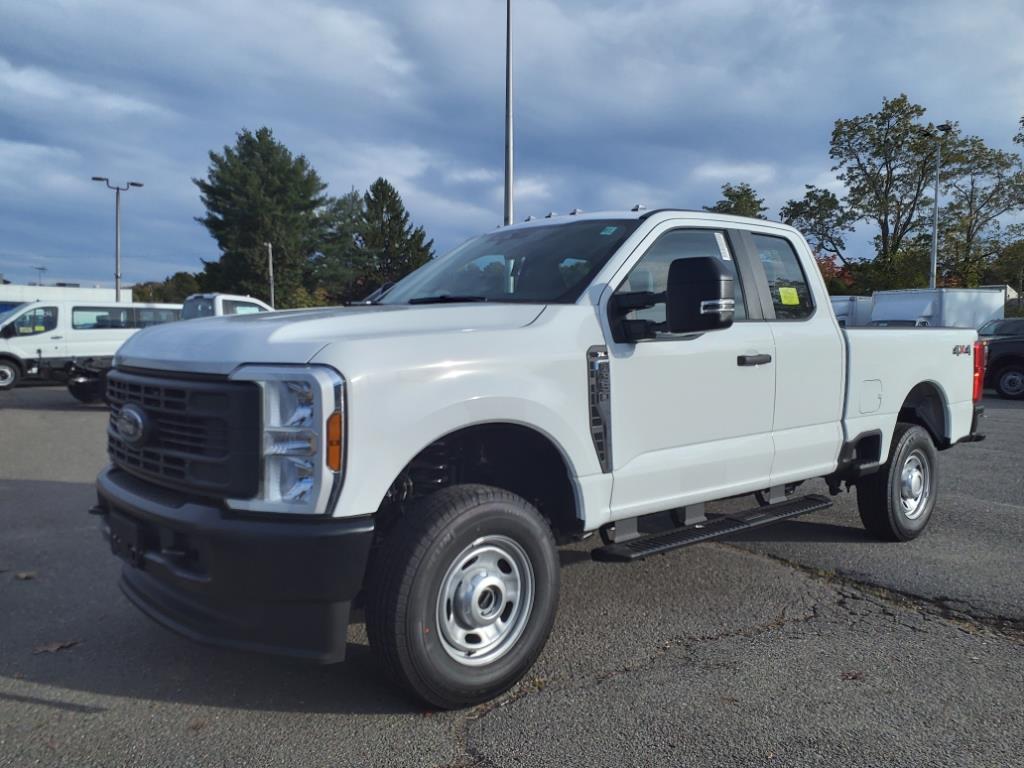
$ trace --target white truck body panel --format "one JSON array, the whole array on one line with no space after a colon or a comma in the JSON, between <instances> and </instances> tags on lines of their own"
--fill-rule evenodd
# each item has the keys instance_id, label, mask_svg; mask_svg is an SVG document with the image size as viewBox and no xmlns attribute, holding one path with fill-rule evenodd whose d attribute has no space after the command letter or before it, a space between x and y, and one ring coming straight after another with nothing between
<instances>
[{"instance_id":1,"label":"white truck body panel","mask_svg":"<svg viewBox=\"0 0 1024 768\"><path fill-rule=\"evenodd\" d=\"M922 289L883 291L875 292L871 321L891 321L895 320L916 321L921 325L932 327L968 328L976 329L988 321L1003 318L1005 311L1005 293L1003 289L976 289L945 288L941 289Z\"/></svg>"},{"instance_id":2,"label":"white truck body panel","mask_svg":"<svg viewBox=\"0 0 1024 768\"><path fill-rule=\"evenodd\" d=\"M972 331L879 329L842 331L832 310L823 281L803 238L789 226L700 212L668 212L590 215L594 217L642 218L638 228L603 266L575 304L480 303L364 306L203 319L153 328L133 337L118 353L115 365L225 375L246 364L323 364L334 368L346 378L346 476L333 516L372 515L410 460L428 445L460 429L479 424L508 423L525 426L548 438L564 459L576 494L576 514L589 531L613 520L825 475L836 469L844 439L876 429L882 433L884 458L903 399L917 383L932 382L943 394L947 416L945 440L953 443L971 430L972 357L952 355L954 347L974 342ZM738 322L727 328L675 340L620 344L612 340L606 311L608 299L660 233L676 228L725 228L786 238L798 254L816 309L808 319ZM590 430L587 353L594 346L607 348L610 376L612 466L603 471ZM772 364L738 368L738 355L771 354ZM514 225L522 229L584 219L586 215Z\"/></svg>"}]
</instances>

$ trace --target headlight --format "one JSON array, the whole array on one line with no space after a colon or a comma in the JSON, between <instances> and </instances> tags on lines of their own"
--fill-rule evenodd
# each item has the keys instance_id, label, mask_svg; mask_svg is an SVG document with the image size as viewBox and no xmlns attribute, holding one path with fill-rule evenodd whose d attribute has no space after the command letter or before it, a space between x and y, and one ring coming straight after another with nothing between
<instances>
[{"instance_id":1,"label":"headlight","mask_svg":"<svg viewBox=\"0 0 1024 768\"><path fill-rule=\"evenodd\" d=\"M324 514L332 511L340 491L343 477L345 416L344 409L344 379L333 369L322 366L245 366L234 372L230 378L237 381L253 381L262 389L262 412L261 479L259 495L250 499L227 499L227 505L234 509L252 511L309 514Z\"/></svg>"}]
</instances>

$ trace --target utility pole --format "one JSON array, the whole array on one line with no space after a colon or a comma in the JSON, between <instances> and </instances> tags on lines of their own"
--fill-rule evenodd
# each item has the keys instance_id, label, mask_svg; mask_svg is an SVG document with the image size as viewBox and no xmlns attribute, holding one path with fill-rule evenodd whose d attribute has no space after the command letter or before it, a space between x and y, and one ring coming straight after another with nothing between
<instances>
[{"instance_id":1,"label":"utility pole","mask_svg":"<svg viewBox=\"0 0 1024 768\"><path fill-rule=\"evenodd\" d=\"M94 176L91 180L105 183L107 188L115 191L115 299L118 304L121 300L121 269L120 246L120 206L121 192L126 191L133 187L140 188L144 186L141 182L130 181L123 187L116 185L111 185L107 177L102 177Z\"/></svg>"},{"instance_id":2,"label":"utility pole","mask_svg":"<svg viewBox=\"0 0 1024 768\"><path fill-rule=\"evenodd\" d=\"M929 288L935 289L937 284L937 261L940 182L941 156L942 139L953 127L949 122L936 126L936 131L933 135L936 139L934 189L934 203L929 282Z\"/></svg>"},{"instance_id":3,"label":"utility pole","mask_svg":"<svg viewBox=\"0 0 1024 768\"><path fill-rule=\"evenodd\" d=\"M38 272L37 281L37 286L43 286L43 276L46 271L48 271L47 267L43 266L36 266L32 268Z\"/></svg>"},{"instance_id":4,"label":"utility pole","mask_svg":"<svg viewBox=\"0 0 1024 768\"><path fill-rule=\"evenodd\" d=\"M506 226L512 224L513 214L513 127L512 104L512 12L511 8L512 0L506 0L507 9L506 28L506 58L505 141L504 211L504 222Z\"/></svg>"},{"instance_id":5,"label":"utility pole","mask_svg":"<svg viewBox=\"0 0 1024 768\"><path fill-rule=\"evenodd\" d=\"M269 287L270 291L270 306L276 310L275 297L274 275L273 266L273 257L272 242L265 242L264 244L267 250L268 260Z\"/></svg>"}]
</instances>

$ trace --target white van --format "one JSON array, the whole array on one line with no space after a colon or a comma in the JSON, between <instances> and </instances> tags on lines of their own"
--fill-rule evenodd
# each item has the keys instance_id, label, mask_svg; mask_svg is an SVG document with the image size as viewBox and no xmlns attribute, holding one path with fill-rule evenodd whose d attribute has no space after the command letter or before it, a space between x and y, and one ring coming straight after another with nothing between
<instances>
[{"instance_id":1,"label":"white van","mask_svg":"<svg viewBox=\"0 0 1024 768\"><path fill-rule=\"evenodd\" d=\"M22 376L40 374L50 376L62 370L72 361L87 358L111 358L124 341L139 329L180 319L182 305L97 302L74 300L28 302L0 313L0 391L13 388Z\"/></svg>"}]
</instances>

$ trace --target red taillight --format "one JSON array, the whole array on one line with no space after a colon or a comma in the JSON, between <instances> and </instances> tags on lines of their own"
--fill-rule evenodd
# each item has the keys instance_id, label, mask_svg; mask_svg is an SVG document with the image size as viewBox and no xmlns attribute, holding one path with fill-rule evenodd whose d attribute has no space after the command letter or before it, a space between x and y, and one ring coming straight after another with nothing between
<instances>
[{"instance_id":1,"label":"red taillight","mask_svg":"<svg viewBox=\"0 0 1024 768\"><path fill-rule=\"evenodd\" d=\"M987 355L987 345L981 341L976 341L973 348L974 356L973 383L973 401L977 402L982 399Z\"/></svg>"}]
</instances>

